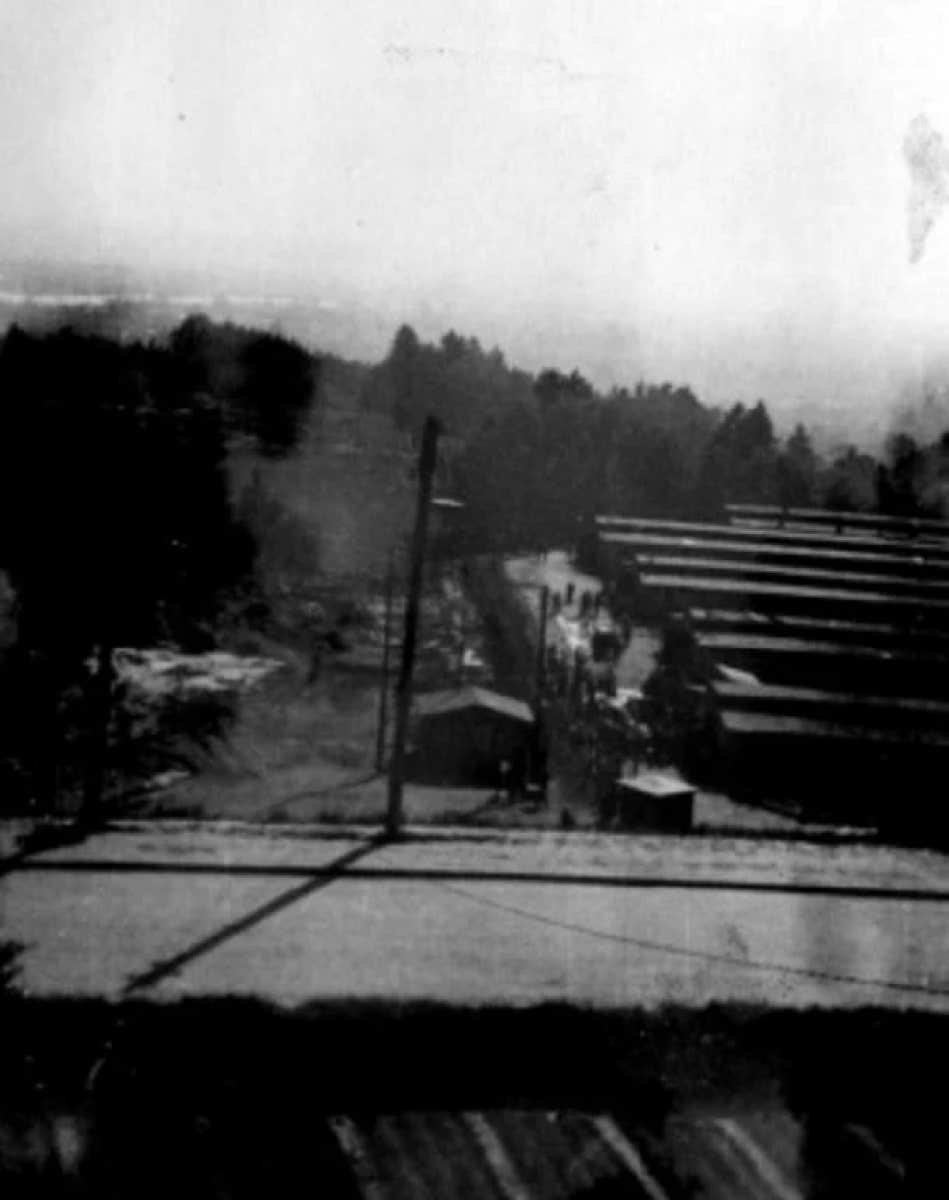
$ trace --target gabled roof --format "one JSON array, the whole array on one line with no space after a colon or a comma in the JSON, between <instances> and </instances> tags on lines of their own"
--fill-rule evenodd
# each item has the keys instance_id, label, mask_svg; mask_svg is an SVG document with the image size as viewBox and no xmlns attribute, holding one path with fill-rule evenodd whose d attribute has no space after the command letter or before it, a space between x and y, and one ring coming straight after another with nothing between
<instances>
[{"instance_id":1,"label":"gabled roof","mask_svg":"<svg viewBox=\"0 0 949 1200\"><path fill-rule=\"evenodd\" d=\"M479 686L468 686L451 691L441 691L422 694L417 697L415 707L419 715L426 717L475 708L487 709L509 718L527 723L533 723L534 718L530 706L521 700Z\"/></svg>"}]
</instances>

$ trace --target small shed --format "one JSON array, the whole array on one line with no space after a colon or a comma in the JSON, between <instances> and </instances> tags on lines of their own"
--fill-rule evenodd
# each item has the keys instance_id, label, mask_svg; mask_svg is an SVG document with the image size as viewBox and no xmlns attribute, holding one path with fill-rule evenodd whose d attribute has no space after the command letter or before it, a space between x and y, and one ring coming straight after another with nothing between
<instances>
[{"instance_id":1,"label":"small shed","mask_svg":"<svg viewBox=\"0 0 949 1200\"><path fill-rule=\"evenodd\" d=\"M680 833L688 833L692 827L696 788L682 779L659 772L645 772L637 775L620 778L615 785L617 816L620 827L629 830Z\"/></svg>"},{"instance_id":2,"label":"small shed","mask_svg":"<svg viewBox=\"0 0 949 1200\"><path fill-rule=\"evenodd\" d=\"M511 780L523 783L526 778L534 732L535 718L530 706L520 700L477 685L459 689L418 695L415 704L414 733L409 761L409 776L419 782L495 787L501 784L500 763L509 763Z\"/></svg>"}]
</instances>

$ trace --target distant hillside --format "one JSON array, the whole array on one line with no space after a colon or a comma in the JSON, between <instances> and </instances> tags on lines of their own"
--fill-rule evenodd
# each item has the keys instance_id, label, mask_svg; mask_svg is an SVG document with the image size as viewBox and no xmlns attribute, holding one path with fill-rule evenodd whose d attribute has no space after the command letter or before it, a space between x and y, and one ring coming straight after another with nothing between
<instances>
[{"instance_id":1,"label":"distant hillside","mask_svg":"<svg viewBox=\"0 0 949 1200\"><path fill-rule=\"evenodd\" d=\"M389 550L399 545L409 529L414 504L413 453L410 438L398 431L389 415L361 411L361 393L370 369L329 356L324 359L317 399L299 447L287 458L266 459L245 444L234 447L230 461L232 492L238 505L256 481L270 499L284 508L290 519L283 524L283 546L270 546L274 571L301 578L342 579L382 579Z\"/></svg>"}]
</instances>

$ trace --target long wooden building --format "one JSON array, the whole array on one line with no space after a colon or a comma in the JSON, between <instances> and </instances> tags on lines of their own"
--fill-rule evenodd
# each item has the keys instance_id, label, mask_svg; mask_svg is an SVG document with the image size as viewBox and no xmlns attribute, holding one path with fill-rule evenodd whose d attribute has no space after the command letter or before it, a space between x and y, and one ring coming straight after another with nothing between
<instances>
[{"instance_id":1,"label":"long wooden building","mask_svg":"<svg viewBox=\"0 0 949 1200\"><path fill-rule=\"evenodd\" d=\"M606 580L622 580L624 601L635 619L659 625L673 616L688 625L710 673L719 742L715 761L720 780L734 795L752 802L792 804L800 811L828 813L929 838L944 836L949 827L948 806L937 783L949 768L949 523L757 506L731 506L726 522L708 523L607 516L597 517L600 566Z\"/></svg>"}]
</instances>

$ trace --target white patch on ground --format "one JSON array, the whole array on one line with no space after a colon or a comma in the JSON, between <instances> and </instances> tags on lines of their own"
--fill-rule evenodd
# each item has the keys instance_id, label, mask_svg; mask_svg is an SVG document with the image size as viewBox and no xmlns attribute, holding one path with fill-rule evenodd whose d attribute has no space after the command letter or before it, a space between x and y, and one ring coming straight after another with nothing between
<instances>
[{"instance_id":1,"label":"white patch on ground","mask_svg":"<svg viewBox=\"0 0 949 1200\"><path fill-rule=\"evenodd\" d=\"M611 632L614 627L612 620L605 608L593 611L591 616L580 618L580 600L585 592L595 595L603 590L602 581L594 576L575 569L565 551L552 551L545 555L512 558L505 561L505 572L516 588L523 589L523 597L535 618L539 618L539 597L541 587L546 586L552 595L559 594L564 600L562 609L548 620L547 639L571 656L577 652L587 658L591 657L591 646L593 634L598 631ZM569 606L565 601L567 587L572 584L574 588L574 600Z\"/></svg>"},{"instance_id":2,"label":"white patch on ground","mask_svg":"<svg viewBox=\"0 0 949 1200\"><path fill-rule=\"evenodd\" d=\"M217 693L245 690L268 676L283 665L280 661L262 657L243 656L223 651L215 651L198 655L163 649L123 649L115 651L115 669L120 680L149 695L164 696L176 693Z\"/></svg>"}]
</instances>

